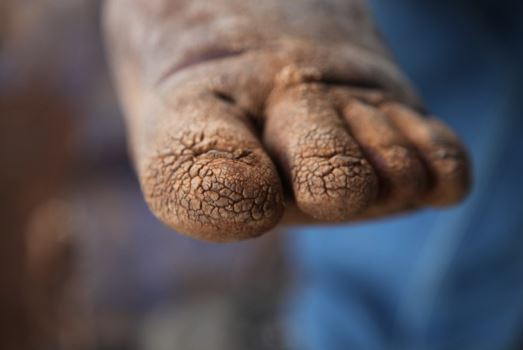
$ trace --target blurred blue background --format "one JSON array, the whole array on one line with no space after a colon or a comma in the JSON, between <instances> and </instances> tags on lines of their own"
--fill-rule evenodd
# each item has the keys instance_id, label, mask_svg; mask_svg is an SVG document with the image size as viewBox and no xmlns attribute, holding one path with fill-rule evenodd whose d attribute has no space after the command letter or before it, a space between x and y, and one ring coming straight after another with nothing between
<instances>
[{"instance_id":1,"label":"blurred blue background","mask_svg":"<svg viewBox=\"0 0 523 350\"><path fill-rule=\"evenodd\" d=\"M296 286L289 300L291 313L288 325L297 349L515 349L521 346L523 323L523 160L523 38L522 3L518 1L466 1L372 0L371 4L378 23L402 67L420 91L430 111L444 120L458 132L471 152L475 177L474 190L465 204L451 210L440 211L430 210L407 217L343 227L299 229L288 237L288 250L299 272Z\"/></svg>"}]
</instances>

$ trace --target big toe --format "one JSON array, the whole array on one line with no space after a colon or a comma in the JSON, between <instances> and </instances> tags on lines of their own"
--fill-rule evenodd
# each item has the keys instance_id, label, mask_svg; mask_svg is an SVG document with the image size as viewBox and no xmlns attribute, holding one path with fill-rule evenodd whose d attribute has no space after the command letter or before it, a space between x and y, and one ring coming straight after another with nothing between
<instances>
[{"instance_id":1,"label":"big toe","mask_svg":"<svg viewBox=\"0 0 523 350\"><path fill-rule=\"evenodd\" d=\"M194 238L217 242L227 242L256 237L274 227L283 215L283 199L281 185L277 172L272 162L261 146L247 120L239 117L236 109L219 100L212 100L209 104L196 103L189 109L182 108L176 111L180 116L173 119L177 121L165 126L154 144L152 155L148 156L140 173L141 181L146 199L154 214L171 227Z\"/></svg>"}]
</instances>

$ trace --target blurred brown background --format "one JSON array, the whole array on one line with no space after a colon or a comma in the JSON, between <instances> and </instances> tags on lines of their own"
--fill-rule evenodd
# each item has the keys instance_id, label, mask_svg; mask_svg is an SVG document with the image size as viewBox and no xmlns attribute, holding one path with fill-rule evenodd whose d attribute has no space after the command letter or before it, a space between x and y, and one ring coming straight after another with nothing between
<instances>
[{"instance_id":1,"label":"blurred brown background","mask_svg":"<svg viewBox=\"0 0 523 350\"><path fill-rule=\"evenodd\" d=\"M96 0L1 0L0 10L0 220L2 227L0 246L0 322L2 349L214 349L278 349L283 347L278 316L287 275L277 234L270 234L261 240L224 246L216 246L190 240L170 231L151 216L144 203L126 154L123 124L105 66L99 21L100 3Z\"/></svg>"}]
</instances>

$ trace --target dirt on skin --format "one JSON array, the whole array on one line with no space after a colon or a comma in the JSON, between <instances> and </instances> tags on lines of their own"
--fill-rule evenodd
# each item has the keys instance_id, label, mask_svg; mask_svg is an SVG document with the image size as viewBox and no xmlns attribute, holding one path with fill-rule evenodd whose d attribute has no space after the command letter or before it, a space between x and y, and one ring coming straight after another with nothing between
<instances>
[{"instance_id":1,"label":"dirt on skin","mask_svg":"<svg viewBox=\"0 0 523 350\"><path fill-rule=\"evenodd\" d=\"M470 178L467 155L457 137L446 126L424 115L421 103L385 48L363 1L353 0L264 1L244 0L191 1L185 0L114 0L105 2L105 31L114 75L128 126L132 154L146 200L155 215L169 226L192 237L217 242L226 242L255 237L275 227L283 217L295 223L334 222L379 217L428 205L448 205L460 201L468 191Z\"/></svg>"},{"instance_id":2,"label":"dirt on skin","mask_svg":"<svg viewBox=\"0 0 523 350\"><path fill-rule=\"evenodd\" d=\"M212 241L228 241L258 236L281 221L303 222L371 218L428 204L444 205L460 200L468 189L467 159L456 137L441 123L423 118L419 102L384 48L365 9L358 2L310 1L146 1L108 0L114 14L106 13L113 64L129 126L134 157L149 204L163 221L191 236ZM22 55L13 59L26 68L16 74L19 83L0 98L0 132L2 171L0 184L3 230L0 256L3 276L0 291L0 328L14 330L2 339L2 348L29 349L58 342L60 328L57 302L62 296L72 268L73 253L64 219L70 215L63 202L55 199L65 181L64 169L69 167L69 122L74 118L46 79L68 66L59 47L43 56L52 41L64 43L67 21L77 23L86 17L86 10L77 4L77 15L66 16L57 11L54 17L20 26L20 19L34 19L34 1L10 1L22 10L17 16L6 16L7 1L0 4L0 27L0 49L14 49ZM276 293L271 275L255 282L266 289L253 286L252 275L261 276L259 271L246 271L240 288L246 310L264 300L270 307L263 306L264 318L272 319L278 306L266 294ZM100 260L102 243L116 228L141 224L142 217L129 224L128 212L98 210L107 217L105 221L91 215L73 226L86 227L98 219L107 231L83 233L97 243L89 252L93 262ZM198 290L209 291L209 264L177 241L165 249L171 253L176 247L191 257L190 263L182 259L174 265L194 279L188 267L201 263ZM267 244L257 256L243 246L236 248L263 267L275 252L274 244ZM68 321L81 319L76 327L85 333L76 344L91 343L94 337L77 312ZM113 115L93 113L94 130L107 130ZM95 135L96 144L122 144L119 132ZM121 150L102 146L106 164L111 163ZM82 95L94 105L88 97L103 84L82 84ZM240 320L251 328L260 347L259 323L244 322L243 308ZM48 4L62 1L72 4L72 0L49 0L38 4L42 17ZM89 35L67 50L71 54L88 43ZM223 294L237 308L237 296L225 287ZM98 192L106 193L121 181L117 177ZM111 245L104 250L108 256L119 256ZM118 272L129 267L121 262L112 270ZM113 240L122 243L130 238L125 234ZM5 34L14 23L19 32ZM108 314L101 314L93 324L98 325ZM93 76L90 65L84 66L86 75ZM230 273L228 266L214 277ZM160 277L164 280L174 275L170 272ZM127 204L128 198L121 194L121 202ZM96 281L103 268L93 274ZM100 95L111 95L103 88ZM91 348L74 345L72 349ZM26 80L39 75L42 79Z\"/></svg>"}]
</instances>

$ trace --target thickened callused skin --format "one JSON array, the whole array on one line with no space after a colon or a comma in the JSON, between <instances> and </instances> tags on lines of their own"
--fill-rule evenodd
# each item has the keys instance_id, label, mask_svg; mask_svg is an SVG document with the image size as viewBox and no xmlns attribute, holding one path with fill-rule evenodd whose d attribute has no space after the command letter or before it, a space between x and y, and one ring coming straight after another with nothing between
<instances>
[{"instance_id":1,"label":"thickened callused skin","mask_svg":"<svg viewBox=\"0 0 523 350\"><path fill-rule=\"evenodd\" d=\"M194 238L217 242L227 242L255 237L273 228L285 216L297 224L311 221L336 222L379 217L428 205L443 206L459 202L469 190L470 176L466 152L455 134L439 121L425 116L420 101L398 69L382 41L362 0L106 0L104 19L108 51L129 131L130 147L145 197L154 214L171 227Z\"/></svg>"}]
</instances>

